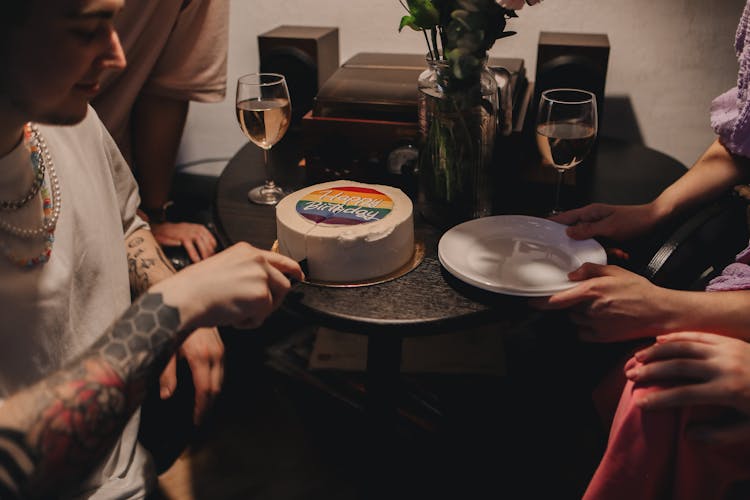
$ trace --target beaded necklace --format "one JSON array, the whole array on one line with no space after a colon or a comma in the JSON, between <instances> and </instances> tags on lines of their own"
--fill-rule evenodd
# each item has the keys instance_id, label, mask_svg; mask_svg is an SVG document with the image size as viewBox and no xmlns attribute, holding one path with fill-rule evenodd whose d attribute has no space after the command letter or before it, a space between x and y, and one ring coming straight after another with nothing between
<instances>
[{"instance_id":1,"label":"beaded necklace","mask_svg":"<svg viewBox=\"0 0 750 500\"><path fill-rule=\"evenodd\" d=\"M43 212L42 225L30 228L16 226L5 220L0 219L0 231L24 240L44 240L43 250L38 254L31 257L24 257L17 255L12 251L7 243L0 240L0 249L6 258L14 264L22 268L32 268L45 263L49 260L54 242L54 233L60 212L61 202L61 195L59 183L53 161L43 138L36 125L26 124L24 128L24 141L30 153L30 159L36 175L34 183L40 171L43 180L39 187L31 189L42 193ZM27 203L33 196L27 200L23 201L19 207L10 208L15 211ZM0 202L6 205L14 205L20 202ZM47 170L48 176L43 175Z\"/></svg>"},{"instance_id":2,"label":"beaded necklace","mask_svg":"<svg viewBox=\"0 0 750 500\"><path fill-rule=\"evenodd\" d=\"M8 201L4 200L0 200L0 211L14 211L19 209L26 205L29 201L35 197L43 183L45 171L45 164L42 160L38 148L35 147L30 149L31 160L35 176L30 188L24 196L18 199ZM32 131L28 124L24 128L24 142L27 143L31 140Z\"/></svg>"}]
</instances>

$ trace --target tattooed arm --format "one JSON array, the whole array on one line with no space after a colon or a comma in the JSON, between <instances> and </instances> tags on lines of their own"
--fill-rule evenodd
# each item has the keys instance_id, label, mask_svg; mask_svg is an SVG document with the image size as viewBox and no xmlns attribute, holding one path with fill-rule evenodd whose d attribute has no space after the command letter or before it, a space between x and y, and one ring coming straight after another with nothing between
<instances>
[{"instance_id":1,"label":"tattooed arm","mask_svg":"<svg viewBox=\"0 0 750 500\"><path fill-rule=\"evenodd\" d=\"M0 408L0 498L47 496L53 492L58 496L65 485L75 484L113 444L134 410L141 403L147 383L158 375L187 332L209 324L245 327L257 326L280 304L290 287L287 275L299 280L304 278L299 266L292 260L277 254L256 249L246 244L240 244L192 266L152 287L129 308L84 355L58 372L10 397Z\"/></svg>"},{"instance_id":2,"label":"tattooed arm","mask_svg":"<svg viewBox=\"0 0 750 500\"><path fill-rule=\"evenodd\" d=\"M164 303L161 293L147 293L140 298L82 357L40 382L8 399L0 409L0 498L45 496L61 486L75 485L111 447L143 398L146 383L157 376L182 338L179 310Z\"/></svg>"},{"instance_id":3,"label":"tattooed arm","mask_svg":"<svg viewBox=\"0 0 750 500\"><path fill-rule=\"evenodd\" d=\"M133 296L137 296L146 291L152 285L174 274L175 270L149 230L145 229L140 229L131 234L126 240L126 244L129 278Z\"/></svg>"},{"instance_id":4,"label":"tattooed arm","mask_svg":"<svg viewBox=\"0 0 750 500\"><path fill-rule=\"evenodd\" d=\"M193 422L198 423L211 405L216 395L220 392L223 381L224 368L223 364L224 346L217 329L212 324L212 328L203 328L195 332L180 347L176 355L171 357L159 380L160 388L160 396L164 399L171 397L177 386L177 356L185 358L191 370L195 395ZM151 286L167 278L176 272L150 231L143 229L135 232L126 239L126 244L130 282L133 295L138 296Z\"/></svg>"}]
</instances>

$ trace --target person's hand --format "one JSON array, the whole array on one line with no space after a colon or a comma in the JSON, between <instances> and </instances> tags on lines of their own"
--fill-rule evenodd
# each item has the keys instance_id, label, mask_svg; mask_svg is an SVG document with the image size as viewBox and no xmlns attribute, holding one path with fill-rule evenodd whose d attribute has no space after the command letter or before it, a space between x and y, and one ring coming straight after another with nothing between
<instances>
[{"instance_id":1,"label":"person's hand","mask_svg":"<svg viewBox=\"0 0 750 500\"><path fill-rule=\"evenodd\" d=\"M570 226L566 231L569 237L580 240L601 236L617 241L624 241L645 234L659 222L659 217L653 204L633 205L611 205L596 203L551 216L550 220Z\"/></svg>"},{"instance_id":2,"label":"person's hand","mask_svg":"<svg viewBox=\"0 0 750 500\"><path fill-rule=\"evenodd\" d=\"M595 342L612 342L652 336L663 331L664 326L669 318L669 290L658 287L641 276L616 266L586 263L568 275L569 279L582 282L574 287L548 297L533 299L529 303L534 307L545 310L571 309L570 317L579 328L580 339Z\"/></svg>"},{"instance_id":3,"label":"person's hand","mask_svg":"<svg viewBox=\"0 0 750 500\"><path fill-rule=\"evenodd\" d=\"M197 262L214 255L217 247L217 241L208 229L204 225L184 222L180 223L162 222L164 223L151 223L151 230L157 242L163 246L183 246L193 262Z\"/></svg>"},{"instance_id":4,"label":"person's hand","mask_svg":"<svg viewBox=\"0 0 750 500\"><path fill-rule=\"evenodd\" d=\"M297 262L277 253L258 249L246 243L239 243L205 260L187 267L174 275L154 285L150 290L156 293L162 293L165 302L179 309L182 330L190 330L203 326L233 325L239 328L254 328L260 325L270 313L280 306L291 286L290 279L303 280L304 275Z\"/></svg>"},{"instance_id":5,"label":"person's hand","mask_svg":"<svg viewBox=\"0 0 750 500\"><path fill-rule=\"evenodd\" d=\"M691 429L688 434L695 438L718 444L735 444L742 441L750 443L750 344L744 341L716 334L693 332L678 332L657 337L655 344L636 353L625 368L627 378L641 384L670 384L665 388L650 392L635 403L645 409L650 410L698 405L717 405L733 408L748 416L747 420L717 427L702 426Z\"/></svg>"},{"instance_id":6,"label":"person's hand","mask_svg":"<svg viewBox=\"0 0 750 500\"><path fill-rule=\"evenodd\" d=\"M223 360L224 356L224 346L216 328L199 328L190 334L180 347L177 354L173 355L160 377L160 398L169 399L174 393L178 384L176 367L178 355L186 360L191 370L195 392L195 401L193 419L194 423L198 424L211 406L215 398L219 394L223 382L224 370Z\"/></svg>"}]
</instances>

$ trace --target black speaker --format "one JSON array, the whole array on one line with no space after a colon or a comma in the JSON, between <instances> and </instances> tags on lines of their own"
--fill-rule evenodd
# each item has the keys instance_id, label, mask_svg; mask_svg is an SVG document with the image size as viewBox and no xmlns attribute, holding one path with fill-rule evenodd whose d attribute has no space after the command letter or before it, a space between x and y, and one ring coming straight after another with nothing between
<instances>
[{"instance_id":1,"label":"black speaker","mask_svg":"<svg viewBox=\"0 0 750 500\"><path fill-rule=\"evenodd\" d=\"M286 78L292 103L292 127L298 126L303 115L312 108L313 101L320 87L335 71L339 66L339 42L338 27L280 26L258 36L258 41L260 60L260 72L282 73Z\"/></svg>"},{"instance_id":2,"label":"black speaker","mask_svg":"<svg viewBox=\"0 0 750 500\"><path fill-rule=\"evenodd\" d=\"M536 142L536 122L540 96L543 91L554 88L575 88L590 91L596 96L599 126L601 130L604 106L606 78L610 48L608 36L604 34L541 32L539 38L533 98L528 108L526 124L524 131L525 152L520 164L524 165L523 176L528 181L556 185L557 177L555 170L541 165ZM563 179L563 184L573 186L591 181L597 148L597 143L582 164L566 173ZM561 196L565 198L565 188Z\"/></svg>"},{"instance_id":3,"label":"black speaker","mask_svg":"<svg viewBox=\"0 0 750 500\"><path fill-rule=\"evenodd\" d=\"M610 48L608 36L604 34L570 33L541 32L538 45L534 107L538 104L540 95L542 91L553 88L576 88L589 91L596 95L600 124L603 116L606 78Z\"/></svg>"}]
</instances>

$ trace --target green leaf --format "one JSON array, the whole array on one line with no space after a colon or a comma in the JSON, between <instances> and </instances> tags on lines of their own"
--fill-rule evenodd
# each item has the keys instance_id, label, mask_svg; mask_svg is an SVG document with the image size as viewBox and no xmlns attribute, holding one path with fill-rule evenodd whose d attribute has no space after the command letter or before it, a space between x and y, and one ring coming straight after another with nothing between
<instances>
[{"instance_id":1,"label":"green leaf","mask_svg":"<svg viewBox=\"0 0 750 500\"><path fill-rule=\"evenodd\" d=\"M400 0L406 2L409 15L402 18L399 32L406 26L416 30L429 30L433 33L432 42L435 50L442 48L441 52L445 52L445 58L449 60L451 85L455 85L459 88L467 88L475 83L480 71L481 63L496 40L513 35L514 31L505 31L507 19L517 17L516 12L502 7L494 0ZM438 33L443 47L438 47Z\"/></svg>"},{"instance_id":2,"label":"green leaf","mask_svg":"<svg viewBox=\"0 0 750 500\"><path fill-rule=\"evenodd\" d=\"M478 71L481 65L481 61L470 51L465 48L460 48L460 47L447 52L447 58L450 64L453 77L457 80L464 80L478 74Z\"/></svg>"},{"instance_id":3,"label":"green leaf","mask_svg":"<svg viewBox=\"0 0 750 500\"><path fill-rule=\"evenodd\" d=\"M455 0L432 0L433 4L439 12L440 16L439 22L439 26L446 27L450 21L451 12L457 8Z\"/></svg>"},{"instance_id":4,"label":"green leaf","mask_svg":"<svg viewBox=\"0 0 750 500\"><path fill-rule=\"evenodd\" d=\"M407 4L409 9L410 14L413 18L415 25L422 29L427 29L437 26L440 20L440 14L433 4L431 0L407 0Z\"/></svg>"},{"instance_id":5,"label":"green leaf","mask_svg":"<svg viewBox=\"0 0 750 500\"><path fill-rule=\"evenodd\" d=\"M401 32L403 28L407 26L416 31L419 31L420 29L416 24L414 19L413 16L409 15L410 16L403 16L400 23L398 31Z\"/></svg>"},{"instance_id":6,"label":"green leaf","mask_svg":"<svg viewBox=\"0 0 750 500\"><path fill-rule=\"evenodd\" d=\"M460 9L465 10L471 12L480 12L480 7L475 0L458 0L457 2L460 7Z\"/></svg>"},{"instance_id":7,"label":"green leaf","mask_svg":"<svg viewBox=\"0 0 750 500\"><path fill-rule=\"evenodd\" d=\"M476 31L468 32L464 34L461 38L456 41L456 46L470 53L474 53L482 48L482 43L484 39L484 34L483 30L478 30Z\"/></svg>"},{"instance_id":8,"label":"green leaf","mask_svg":"<svg viewBox=\"0 0 750 500\"><path fill-rule=\"evenodd\" d=\"M470 22L471 20L469 11L464 10L454 10L451 14L451 18L459 23L465 30L469 31L473 28Z\"/></svg>"}]
</instances>

